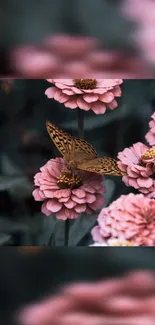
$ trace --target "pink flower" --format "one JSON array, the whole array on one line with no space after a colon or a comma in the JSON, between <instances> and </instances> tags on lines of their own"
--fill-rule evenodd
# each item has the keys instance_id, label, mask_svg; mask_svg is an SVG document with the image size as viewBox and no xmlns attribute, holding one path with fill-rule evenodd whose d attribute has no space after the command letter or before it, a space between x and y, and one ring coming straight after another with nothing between
<instances>
[{"instance_id":1,"label":"pink flower","mask_svg":"<svg viewBox=\"0 0 155 325\"><path fill-rule=\"evenodd\" d=\"M95 78L116 79L116 80L124 78L152 78L155 74L149 69L145 61L137 55L134 55L127 51L104 49L101 45L98 40L91 37L83 36L74 36L65 34L63 35L53 35L46 38L38 45L32 45L30 44L12 49L8 54L8 66L13 73L13 77L17 79L24 77L29 78L40 78L45 79L50 77L51 75L55 78L77 78L85 75L88 78ZM69 43L69 47L65 45Z\"/></svg>"},{"instance_id":2,"label":"pink flower","mask_svg":"<svg viewBox=\"0 0 155 325\"><path fill-rule=\"evenodd\" d=\"M120 239L116 238L114 239L103 240L103 238L101 242L96 242L93 244L89 246L94 247L102 247L100 246L106 247L110 246L121 247L126 246L124 247L131 246L135 246L132 243L132 242L119 238ZM94 237L97 233L98 235L98 228L96 227L92 228L96 230L93 230L93 232L95 233Z\"/></svg>"},{"instance_id":3,"label":"pink flower","mask_svg":"<svg viewBox=\"0 0 155 325\"><path fill-rule=\"evenodd\" d=\"M155 146L155 111L152 116L151 115L152 119L149 123L150 130L149 131L146 135L145 137L147 141L149 144L149 145L154 146Z\"/></svg>"},{"instance_id":4,"label":"pink flower","mask_svg":"<svg viewBox=\"0 0 155 325\"><path fill-rule=\"evenodd\" d=\"M140 49L142 53L142 54L147 61L153 64L155 64L155 37L154 39L155 31L155 4L154 0L127 0L123 2L123 8L122 6L123 11L127 18L131 19L134 22L138 24L137 30L134 34L132 38L136 45L138 50Z\"/></svg>"},{"instance_id":5,"label":"pink flower","mask_svg":"<svg viewBox=\"0 0 155 325\"><path fill-rule=\"evenodd\" d=\"M59 58L59 64L56 65L56 70L51 74L56 78L74 78L76 75L76 78L85 75L89 78L101 78L104 76L105 79L115 79L124 76L123 78L147 78L152 77L151 73L145 63L140 58L123 51L102 49L97 39L90 38L85 36L85 37L66 35L52 35L47 38L44 43L47 49L57 58ZM66 43L70 45L66 47Z\"/></svg>"},{"instance_id":6,"label":"pink flower","mask_svg":"<svg viewBox=\"0 0 155 325\"><path fill-rule=\"evenodd\" d=\"M131 78L151 78L153 74L149 70L146 64L143 59L138 56L134 54L134 55L128 52L129 51L115 50L108 50L102 49L104 50L98 50L96 49L95 51L91 51L87 56L84 62L88 63L87 64L91 69L89 75L92 78L93 75L95 78L101 78L110 79L114 79L118 78L122 79Z\"/></svg>"},{"instance_id":7,"label":"pink flower","mask_svg":"<svg viewBox=\"0 0 155 325\"><path fill-rule=\"evenodd\" d=\"M123 1L123 5L122 10L123 8L123 13L129 18L140 23L144 23L144 22L148 24L150 23L154 23L155 21L155 5L154 0L125 0L127 1Z\"/></svg>"},{"instance_id":8,"label":"pink flower","mask_svg":"<svg viewBox=\"0 0 155 325\"><path fill-rule=\"evenodd\" d=\"M78 60L83 58L88 54L90 53L99 45L97 40L96 39L85 36L75 36L64 34L60 34L62 35L53 35L46 38L43 43L46 47L47 49L52 50L52 51L56 56L60 56L60 57L63 61ZM66 44L70 44L67 47Z\"/></svg>"},{"instance_id":9,"label":"pink flower","mask_svg":"<svg viewBox=\"0 0 155 325\"><path fill-rule=\"evenodd\" d=\"M149 197L153 197L155 193L155 182L154 178L155 170L155 150L148 147L145 144L138 142L131 147L126 149L118 154L118 159L120 159L120 161L118 161L118 165L120 169L126 173L127 175L122 178L126 186L131 186L138 190L144 194Z\"/></svg>"},{"instance_id":10,"label":"pink flower","mask_svg":"<svg viewBox=\"0 0 155 325\"><path fill-rule=\"evenodd\" d=\"M76 219L83 212L90 214L94 211L100 208L104 205L105 200L103 194L105 193L105 189L103 183L103 176L98 174L87 172L80 171L77 175L72 175L63 170L66 168L63 158L56 158L48 161L44 166L40 168L40 172L35 175L34 179L35 185L39 187L33 191L33 196L36 201L43 201L42 207L42 211L47 217L53 213L57 214L55 218L64 220L69 219Z\"/></svg>"},{"instance_id":11,"label":"pink flower","mask_svg":"<svg viewBox=\"0 0 155 325\"><path fill-rule=\"evenodd\" d=\"M110 206L102 209L98 217L98 225L92 229L92 236L94 241L100 243L104 242L104 241L120 239L120 238L125 241L129 241L131 244L131 246L155 246L155 200L147 198L142 194L136 195L132 193L127 195L123 195L118 199L110 204Z\"/></svg>"},{"instance_id":12,"label":"pink flower","mask_svg":"<svg viewBox=\"0 0 155 325\"><path fill-rule=\"evenodd\" d=\"M67 107L74 109L78 107L83 110L87 111L91 109L97 114L104 114L106 110L107 105L112 111L118 106L115 97L121 97L121 90L119 85L123 83L122 79L49 79L47 80L55 85L55 87L51 87L47 89L45 93L48 97L56 100L63 104Z\"/></svg>"},{"instance_id":13,"label":"pink flower","mask_svg":"<svg viewBox=\"0 0 155 325\"><path fill-rule=\"evenodd\" d=\"M143 57L144 57L144 59L148 61L148 63L152 64L154 67L155 63L155 37L154 39L155 31L155 22L153 26L151 24L150 26L145 24L141 26L141 27L133 37L133 41L135 41L138 49L140 49ZM155 8L154 9L155 11Z\"/></svg>"}]
</instances>

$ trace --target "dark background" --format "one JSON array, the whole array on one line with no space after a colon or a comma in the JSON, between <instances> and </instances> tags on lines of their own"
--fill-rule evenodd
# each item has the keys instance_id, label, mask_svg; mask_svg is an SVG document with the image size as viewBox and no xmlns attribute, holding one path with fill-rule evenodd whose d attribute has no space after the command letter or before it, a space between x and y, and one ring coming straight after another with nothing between
<instances>
[{"instance_id":1,"label":"dark background","mask_svg":"<svg viewBox=\"0 0 155 325\"><path fill-rule=\"evenodd\" d=\"M137 27L133 25L123 17L120 8L121 0L106 0L67 0L67 2L63 0L29 0L25 1L15 0L1 0L0 17L0 47L10 47L23 44L41 42L43 38L55 33L68 33L74 35L79 35L94 36L101 41L102 45L112 48L128 48L132 49L132 44L130 38L131 32Z\"/></svg>"},{"instance_id":2,"label":"dark background","mask_svg":"<svg viewBox=\"0 0 155 325\"><path fill-rule=\"evenodd\" d=\"M52 245L50 239L53 232L55 233L55 241L57 246L64 246L64 221L59 221L55 222L55 216L47 217L40 212L41 208L41 202L35 202L32 196L33 184L33 177L42 165L43 165L51 158L59 155L55 147L49 137L46 130L45 123L46 119L50 120L61 128L76 136L77 134L77 109L73 110L67 108L55 101L48 99L44 93L47 88L50 84L44 80L15 80L10 86L10 92L6 94L6 86L3 81L0 84L0 245L13 245L17 246L22 245ZM106 155L116 158L118 152L138 141L145 142L144 137L148 129L148 123L155 108L155 80L125 80L122 86L123 95L118 100L119 104L118 108L113 111L107 110L106 115L96 115L92 112L85 112L85 139L93 145L97 150L100 156ZM98 212L97 210L94 215L90 216L83 215L71 223L69 243L70 246L86 246L91 244L91 239L90 230L95 225ZM106 200L107 205L122 194L134 192L134 189L126 187L119 177L105 177L105 185L107 189Z\"/></svg>"}]
</instances>

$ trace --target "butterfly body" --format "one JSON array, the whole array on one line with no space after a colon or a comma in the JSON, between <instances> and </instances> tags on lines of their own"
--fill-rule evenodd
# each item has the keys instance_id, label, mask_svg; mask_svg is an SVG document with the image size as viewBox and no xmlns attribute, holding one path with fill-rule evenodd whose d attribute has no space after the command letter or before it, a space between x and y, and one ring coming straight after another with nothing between
<instances>
[{"instance_id":1,"label":"butterfly body","mask_svg":"<svg viewBox=\"0 0 155 325\"><path fill-rule=\"evenodd\" d=\"M49 121L47 121L46 124L47 130L52 140L63 157L67 166L67 169L73 173L77 170L81 170L86 171L102 174L118 176L123 176L124 174L119 168L117 164L117 160L107 157L99 158L97 152L93 146L83 139L78 138L70 135L66 132L61 130L56 126Z\"/></svg>"}]
</instances>

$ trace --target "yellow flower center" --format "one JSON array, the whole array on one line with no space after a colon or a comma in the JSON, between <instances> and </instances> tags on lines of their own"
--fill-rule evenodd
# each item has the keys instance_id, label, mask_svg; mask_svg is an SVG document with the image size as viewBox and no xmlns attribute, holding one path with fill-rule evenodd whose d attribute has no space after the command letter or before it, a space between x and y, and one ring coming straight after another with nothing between
<instances>
[{"instance_id":1,"label":"yellow flower center","mask_svg":"<svg viewBox=\"0 0 155 325\"><path fill-rule=\"evenodd\" d=\"M144 161L145 161L155 158L155 149L149 148L151 149L149 149L142 155L141 160Z\"/></svg>"},{"instance_id":2,"label":"yellow flower center","mask_svg":"<svg viewBox=\"0 0 155 325\"><path fill-rule=\"evenodd\" d=\"M123 247L124 246L128 247L133 246L131 242L130 241L122 240L116 240L115 244L114 242L112 246L117 246L121 247L122 246Z\"/></svg>"},{"instance_id":3,"label":"yellow flower center","mask_svg":"<svg viewBox=\"0 0 155 325\"><path fill-rule=\"evenodd\" d=\"M87 90L95 89L97 85L97 80L95 79L74 79L74 84L78 89L82 89Z\"/></svg>"},{"instance_id":4,"label":"yellow flower center","mask_svg":"<svg viewBox=\"0 0 155 325\"><path fill-rule=\"evenodd\" d=\"M57 180L57 183L60 189L68 189L66 188L74 189L80 187L82 185L82 181L80 176L79 174L75 174L72 172L68 170L62 170L60 175Z\"/></svg>"}]
</instances>

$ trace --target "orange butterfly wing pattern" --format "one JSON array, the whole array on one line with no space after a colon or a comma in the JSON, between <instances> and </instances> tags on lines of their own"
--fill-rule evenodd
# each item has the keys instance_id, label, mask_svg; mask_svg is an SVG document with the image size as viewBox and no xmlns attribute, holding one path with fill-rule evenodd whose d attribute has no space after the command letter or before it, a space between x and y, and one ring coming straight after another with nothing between
<instances>
[{"instance_id":1,"label":"orange butterfly wing pattern","mask_svg":"<svg viewBox=\"0 0 155 325\"><path fill-rule=\"evenodd\" d=\"M85 162L81 162L81 163L77 165L77 169L93 172L101 174L116 176L123 176L125 175L119 168L116 160L112 158L106 157L102 157L104 158L98 158Z\"/></svg>"},{"instance_id":2,"label":"orange butterfly wing pattern","mask_svg":"<svg viewBox=\"0 0 155 325\"><path fill-rule=\"evenodd\" d=\"M49 121L47 121L46 124L47 130L52 140L61 154L65 158L69 156L72 161L74 158L75 163L82 160L93 159L98 157L98 155L96 151L93 147L93 146L83 139L78 138L70 135L66 132L61 130L56 126Z\"/></svg>"},{"instance_id":3,"label":"orange butterfly wing pattern","mask_svg":"<svg viewBox=\"0 0 155 325\"><path fill-rule=\"evenodd\" d=\"M49 121L46 121L46 127L49 134L49 135L57 148L62 155L63 156L65 156L66 150L66 144L71 150L72 144L72 137L65 132L61 130Z\"/></svg>"},{"instance_id":4,"label":"orange butterfly wing pattern","mask_svg":"<svg viewBox=\"0 0 155 325\"><path fill-rule=\"evenodd\" d=\"M123 176L124 174L119 168L117 164L117 160L110 158L106 157L102 158L99 158L97 153L93 146L83 139L78 138L70 135L66 132L61 130L56 126L49 121L47 121L46 124L47 130L52 140L61 154L64 158L68 166L70 162L74 162L75 169L109 175L119 176Z\"/></svg>"}]
</instances>

